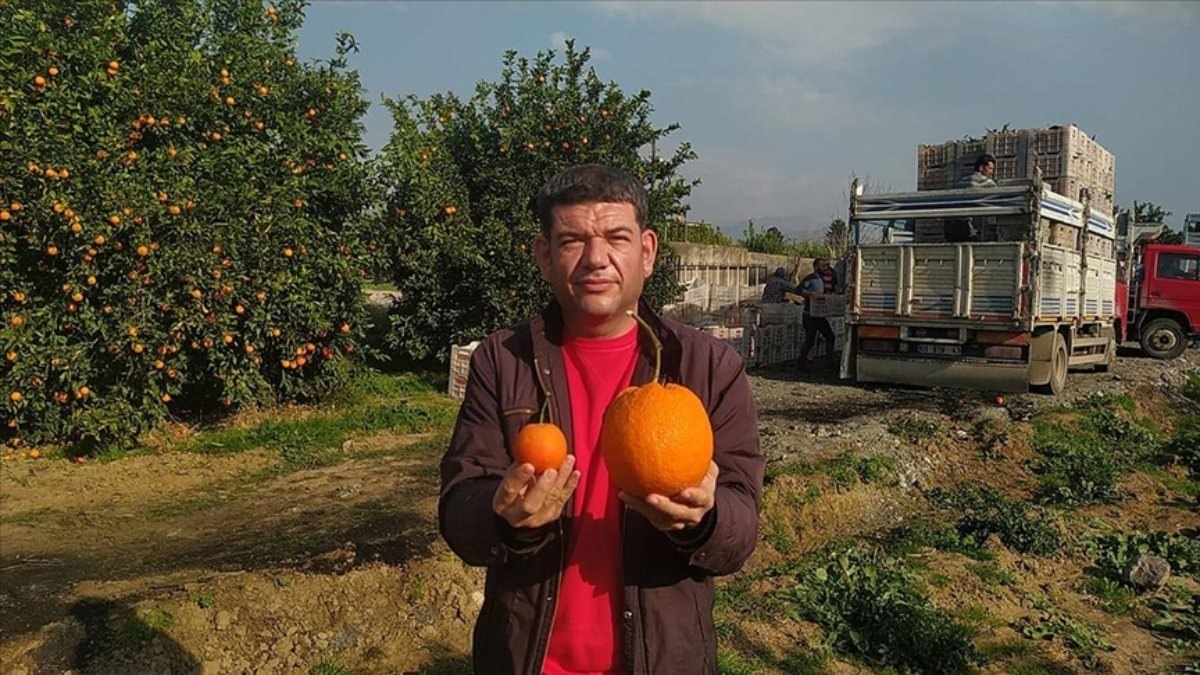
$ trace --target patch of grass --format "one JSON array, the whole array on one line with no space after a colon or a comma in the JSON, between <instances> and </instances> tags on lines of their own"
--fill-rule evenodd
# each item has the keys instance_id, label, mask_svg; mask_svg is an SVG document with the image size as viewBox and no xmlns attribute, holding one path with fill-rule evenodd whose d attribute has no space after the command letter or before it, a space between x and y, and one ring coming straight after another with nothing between
<instances>
[{"instance_id":1,"label":"patch of grass","mask_svg":"<svg viewBox=\"0 0 1200 675\"><path fill-rule=\"evenodd\" d=\"M1090 537L1086 543L1087 552L1103 576L1121 583L1126 583L1125 573L1129 566L1140 554L1152 554L1164 558L1171 566L1172 574L1200 578L1200 541L1181 534L1174 534L1160 531L1152 532L1133 531L1129 532L1117 532Z\"/></svg>"},{"instance_id":2,"label":"patch of grass","mask_svg":"<svg viewBox=\"0 0 1200 675\"><path fill-rule=\"evenodd\" d=\"M717 667L719 675L755 675L762 670L763 664L756 659L748 658L722 647L718 649Z\"/></svg>"},{"instance_id":3,"label":"patch of grass","mask_svg":"<svg viewBox=\"0 0 1200 675\"><path fill-rule=\"evenodd\" d=\"M987 584L994 586L1015 586L1019 580L1013 572L1003 569L994 561L983 561L968 564L966 568L982 581Z\"/></svg>"},{"instance_id":4,"label":"patch of grass","mask_svg":"<svg viewBox=\"0 0 1200 675\"><path fill-rule=\"evenodd\" d=\"M1085 664L1094 665L1090 660L1097 651L1113 651L1117 648L1105 635L1101 629L1081 621L1076 620L1056 611L1034 617L1026 617L1014 624L1014 628L1025 637L1032 639L1059 639L1074 654L1084 660Z\"/></svg>"},{"instance_id":5,"label":"patch of grass","mask_svg":"<svg viewBox=\"0 0 1200 675\"><path fill-rule=\"evenodd\" d=\"M1109 578L1091 578L1084 585L1084 591L1097 599L1099 605L1105 612L1115 615L1128 615L1131 610L1136 599L1136 594L1128 587Z\"/></svg>"},{"instance_id":6,"label":"patch of grass","mask_svg":"<svg viewBox=\"0 0 1200 675\"><path fill-rule=\"evenodd\" d=\"M971 631L947 613L936 608L921 589L918 577L906 567L903 560L874 550L856 547L827 554L822 562L802 573L795 585L782 591L780 595L798 619L812 621L822 626L831 645L840 652L854 655L875 664L928 672L959 672L978 659L971 642Z\"/></svg>"},{"instance_id":7,"label":"patch of grass","mask_svg":"<svg viewBox=\"0 0 1200 675\"><path fill-rule=\"evenodd\" d=\"M922 519L896 530L890 536L889 549L896 554L909 555L917 553L923 548L929 548L956 553L979 560L991 559L993 556L972 533L961 533L954 526L935 526Z\"/></svg>"},{"instance_id":8,"label":"patch of grass","mask_svg":"<svg viewBox=\"0 0 1200 675\"><path fill-rule=\"evenodd\" d=\"M911 415L907 415L891 421L887 430L894 435L910 442L914 442L934 437L941 429L940 425L933 421L921 419Z\"/></svg>"},{"instance_id":9,"label":"patch of grass","mask_svg":"<svg viewBox=\"0 0 1200 675\"><path fill-rule=\"evenodd\" d=\"M1144 463L1135 468L1140 472L1157 480L1163 489L1189 497L1200 498L1200 473L1192 473L1193 478L1181 478L1174 475L1164 468L1146 463Z\"/></svg>"},{"instance_id":10,"label":"patch of grass","mask_svg":"<svg viewBox=\"0 0 1200 675\"><path fill-rule=\"evenodd\" d=\"M787 555L794 552L798 543L790 527L782 517L774 514L767 516L765 526L766 531L764 535L765 541L777 551L782 554Z\"/></svg>"},{"instance_id":11,"label":"patch of grass","mask_svg":"<svg viewBox=\"0 0 1200 675\"><path fill-rule=\"evenodd\" d=\"M129 650L138 648L148 643L160 632L173 625L173 618L171 614L159 609L150 609L135 613L127 619L114 636L113 645L116 649Z\"/></svg>"},{"instance_id":12,"label":"patch of grass","mask_svg":"<svg viewBox=\"0 0 1200 675\"><path fill-rule=\"evenodd\" d=\"M998 621L986 608L978 604L970 604L949 613L956 619L966 624L974 626L984 626L997 627L1003 625L1003 622Z\"/></svg>"},{"instance_id":13,"label":"patch of grass","mask_svg":"<svg viewBox=\"0 0 1200 675\"><path fill-rule=\"evenodd\" d=\"M1120 477L1138 463L1156 456L1162 439L1151 420L1137 415L1135 402L1128 395L1108 393L1089 397L1074 411L1053 410L1041 413L1035 419L1033 445L1041 456L1032 462L1031 468L1039 475L1042 485L1042 497L1045 501L1075 505L1116 501L1120 496L1116 485Z\"/></svg>"},{"instance_id":14,"label":"patch of grass","mask_svg":"<svg viewBox=\"0 0 1200 675\"><path fill-rule=\"evenodd\" d=\"M784 496L784 500L787 505L792 508L798 509L815 502L820 498L822 493L819 487L814 484L810 483L804 486L803 491L796 489L790 489L785 492Z\"/></svg>"},{"instance_id":15,"label":"patch of grass","mask_svg":"<svg viewBox=\"0 0 1200 675\"><path fill-rule=\"evenodd\" d=\"M309 669L309 675L359 675L359 671L346 667L335 661L323 661Z\"/></svg>"},{"instance_id":16,"label":"patch of grass","mask_svg":"<svg viewBox=\"0 0 1200 675\"><path fill-rule=\"evenodd\" d=\"M1200 369L1193 369L1185 374L1185 380L1182 389L1183 395L1195 403L1200 403Z\"/></svg>"},{"instance_id":17,"label":"patch of grass","mask_svg":"<svg viewBox=\"0 0 1200 675\"><path fill-rule=\"evenodd\" d=\"M1200 479L1200 416L1194 415L1181 419L1176 425L1172 438L1164 447L1162 453L1162 460L1166 463L1177 463L1187 468L1194 479Z\"/></svg>"},{"instance_id":18,"label":"patch of grass","mask_svg":"<svg viewBox=\"0 0 1200 675\"><path fill-rule=\"evenodd\" d=\"M1039 555L1048 555L1058 550L1062 543L1061 534L1052 524L1048 513L1039 508L1007 498L989 487L977 485L962 485L950 491L940 490L931 491L930 498L936 504L962 514L958 521L956 528L960 535L969 536L976 542L982 543L992 534L996 534L1005 545L1017 551Z\"/></svg>"},{"instance_id":19,"label":"patch of grass","mask_svg":"<svg viewBox=\"0 0 1200 675\"><path fill-rule=\"evenodd\" d=\"M16 513L0 516L0 524L9 525L14 525L35 526L60 513L52 507L39 507Z\"/></svg>"},{"instance_id":20,"label":"patch of grass","mask_svg":"<svg viewBox=\"0 0 1200 675\"><path fill-rule=\"evenodd\" d=\"M814 462L774 462L767 467L765 482L769 485L782 476L814 476L822 474L829 476L837 490L842 491L852 488L859 481L865 484L880 483L888 484L894 481L897 464L893 458L882 455L859 457L848 455L841 455L836 457Z\"/></svg>"},{"instance_id":21,"label":"patch of grass","mask_svg":"<svg viewBox=\"0 0 1200 675\"><path fill-rule=\"evenodd\" d=\"M981 659L986 662L990 662L1028 656L1034 652L1034 648L1030 643L1020 640L1006 640L998 642L982 644L977 647Z\"/></svg>"},{"instance_id":22,"label":"patch of grass","mask_svg":"<svg viewBox=\"0 0 1200 675\"><path fill-rule=\"evenodd\" d=\"M195 596L194 600L199 608L206 609L212 608L215 604L215 599L213 595L206 593L202 593Z\"/></svg>"}]
</instances>

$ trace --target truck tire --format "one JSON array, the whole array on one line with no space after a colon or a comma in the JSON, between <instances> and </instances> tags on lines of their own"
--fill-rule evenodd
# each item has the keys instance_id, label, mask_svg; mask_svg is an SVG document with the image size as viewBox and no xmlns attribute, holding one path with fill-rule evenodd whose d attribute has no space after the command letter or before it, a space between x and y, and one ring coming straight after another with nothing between
<instances>
[{"instance_id":1,"label":"truck tire","mask_svg":"<svg viewBox=\"0 0 1200 675\"><path fill-rule=\"evenodd\" d=\"M1035 392L1057 396L1065 389L1069 358L1065 341L1061 334L1056 333L1052 350L1050 379L1045 385L1036 385Z\"/></svg>"},{"instance_id":2,"label":"truck tire","mask_svg":"<svg viewBox=\"0 0 1200 675\"><path fill-rule=\"evenodd\" d=\"M1188 343L1182 326L1173 319L1161 318L1149 322L1141 329L1140 340L1142 349L1149 355L1158 359L1169 360L1179 357L1187 349Z\"/></svg>"}]
</instances>

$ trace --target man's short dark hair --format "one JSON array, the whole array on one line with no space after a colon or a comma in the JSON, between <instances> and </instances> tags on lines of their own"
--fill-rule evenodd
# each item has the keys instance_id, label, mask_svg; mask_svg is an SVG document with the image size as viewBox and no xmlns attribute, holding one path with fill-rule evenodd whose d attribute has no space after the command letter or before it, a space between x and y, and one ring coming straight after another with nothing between
<instances>
[{"instance_id":1,"label":"man's short dark hair","mask_svg":"<svg viewBox=\"0 0 1200 675\"><path fill-rule=\"evenodd\" d=\"M986 152L978 157L974 165L974 169L977 171L985 166L986 164L995 162L995 158L991 155Z\"/></svg>"},{"instance_id":2,"label":"man's short dark hair","mask_svg":"<svg viewBox=\"0 0 1200 675\"><path fill-rule=\"evenodd\" d=\"M543 235L549 235L553 221L553 209L558 206L601 203L627 203L633 206L638 227L645 229L648 198L645 188L637 178L622 170L598 164L586 164L573 167L554 175L543 186L536 197L536 210Z\"/></svg>"}]
</instances>

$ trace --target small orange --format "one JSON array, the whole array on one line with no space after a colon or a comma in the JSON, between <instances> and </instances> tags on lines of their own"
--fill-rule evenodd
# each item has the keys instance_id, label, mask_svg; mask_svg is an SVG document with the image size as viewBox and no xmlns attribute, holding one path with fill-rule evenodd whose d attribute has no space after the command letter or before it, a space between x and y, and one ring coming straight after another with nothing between
<instances>
[{"instance_id":1,"label":"small orange","mask_svg":"<svg viewBox=\"0 0 1200 675\"><path fill-rule=\"evenodd\" d=\"M94 285L98 282L95 276L89 276L86 280L87 285Z\"/></svg>"},{"instance_id":2,"label":"small orange","mask_svg":"<svg viewBox=\"0 0 1200 675\"><path fill-rule=\"evenodd\" d=\"M56 77L59 73L60 72L58 68L54 66L51 66L48 70L48 74L52 77Z\"/></svg>"},{"instance_id":3,"label":"small orange","mask_svg":"<svg viewBox=\"0 0 1200 675\"><path fill-rule=\"evenodd\" d=\"M98 246L103 245L107 241L103 235L98 235L93 239L93 243Z\"/></svg>"},{"instance_id":4,"label":"small orange","mask_svg":"<svg viewBox=\"0 0 1200 675\"><path fill-rule=\"evenodd\" d=\"M0 210L0 221L6 222L11 220L12 217L10 212L7 210Z\"/></svg>"},{"instance_id":5,"label":"small orange","mask_svg":"<svg viewBox=\"0 0 1200 675\"><path fill-rule=\"evenodd\" d=\"M168 393L164 393L161 395L161 399L163 403L168 403L171 401L171 397Z\"/></svg>"},{"instance_id":6,"label":"small orange","mask_svg":"<svg viewBox=\"0 0 1200 675\"><path fill-rule=\"evenodd\" d=\"M34 83L35 87L40 88L44 87L46 83L46 79L39 75L34 78Z\"/></svg>"},{"instance_id":7,"label":"small orange","mask_svg":"<svg viewBox=\"0 0 1200 675\"><path fill-rule=\"evenodd\" d=\"M6 360L9 362L15 362L18 357L18 353L14 351L8 351L6 354Z\"/></svg>"},{"instance_id":8,"label":"small orange","mask_svg":"<svg viewBox=\"0 0 1200 675\"><path fill-rule=\"evenodd\" d=\"M11 210L15 212L22 210L23 206L19 201L13 201L10 206Z\"/></svg>"},{"instance_id":9,"label":"small orange","mask_svg":"<svg viewBox=\"0 0 1200 675\"><path fill-rule=\"evenodd\" d=\"M82 225L77 221L72 222L69 229L74 234L80 234L82 231Z\"/></svg>"},{"instance_id":10,"label":"small orange","mask_svg":"<svg viewBox=\"0 0 1200 675\"><path fill-rule=\"evenodd\" d=\"M55 246L52 245L46 248L46 254L51 257L57 256L60 250Z\"/></svg>"},{"instance_id":11,"label":"small orange","mask_svg":"<svg viewBox=\"0 0 1200 675\"><path fill-rule=\"evenodd\" d=\"M244 306L240 304L239 304L235 306L234 310L236 314L240 315L244 314L245 310Z\"/></svg>"},{"instance_id":12,"label":"small orange","mask_svg":"<svg viewBox=\"0 0 1200 675\"><path fill-rule=\"evenodd\" d=\"M23 394L19 391L14 391L10 393L9 399L14 403L20 403L23 399Z\"/></svg>"},{"instance_id":13,"label":"small orange","mask_svg":"<svg viewBox=\"0 0 1200 675\"><path fill-rule=\"evenodd\" d=\"M137 247L136 251L138 256L143 257L148 256L150 252L148 246L142 245Z\"/></svg>"},{"instance_id":14,"label":"small orange","mask_svg":"<svg viewBox=\"0 0 1200 675\"><path fill-rule=\"evenodd\" d=\"M28 456L32 459L36 459L40 458L41 454L39 450L35 448L29 451Z\"/></svg>"},{"instance_id":15,"label":"small orange","mask_svg":"<svg viewBox=\"0 0 1200 675\"><path fill-rule=\"evenodd\" d=\"M86 386L82 386L78 388L76 394L77 398L85 398L90 395L90 389Z\"/></svg>"},{"instance_id":16,"label":"small orange","mask_svg":"<svg viewBox=\"0 0 1200 675\"><path fill-rule=\"evenodd\" d=\"M231 96L229 96L225 98L225 104L229 106L232 106L236 104L236 100Z\"/></svg>"},{"instance_id":17,"label":"small orange","mask_svg":"<svg viewBox=\"0 0 1200 675\"><path fill-rule=\"evenodd\" d=\"M169 214L177 216L181 214L182 210L180 206L176 205L172 205L168 207Z\"/></svg>"},{"instance_id":18,"label":"small orange","mask_svg":"<svg viewBox=\"0 0 1200 675\"><path fill-rule=\"evenodd\" d=\"M285 258L289 258L293 257L294 253L293 249L289 247L285 247L282 253Z\"/></svg>"},{"instance_id":19,"label":"small orange","mask_svg":"<svg viewBox=\"0 0 1200 675\"><path fill-rule=\"evenodd\" d=\"M567 457L567 444L565 436L559 427L553 423L535 422L524 425L520 430L514 443L513 454L515 462L532 464L536 473L542 473L550 469L558 469Z\"/></svg>"},{"instance_id":20,"label":"small orange","mask_svg":"<svg viewBox=\"0 0 1200 675\"><path fill-rule=\"evenodd\" d=\"M114 214L109 217L109 221L111 225L116 226L120 225L121 220L119 215Z\"/></svg>"},{"instance_id":21,"label":"small orange","mask_svg":"<svg viewBox=\"0 0 1200 675\"><path fill-rule=\"evenodd\" d=\"M155 369L159 370L163 369L165 365L163 361L161 360L156 360L153 365Z\"/></svg>"}]
</instances>

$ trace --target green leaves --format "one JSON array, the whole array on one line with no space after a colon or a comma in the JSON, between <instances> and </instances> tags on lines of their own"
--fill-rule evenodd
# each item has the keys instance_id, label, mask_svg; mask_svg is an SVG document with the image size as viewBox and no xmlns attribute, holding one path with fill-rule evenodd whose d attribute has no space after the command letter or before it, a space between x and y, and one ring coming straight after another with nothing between
<instances>
[{"instance_id":1,"label":"green leaves","mask_svg":"<svg viewBox=\"0 0 1200 675\"><path fill-rule=\"evenodd\" d=\"M694 184L677 176L677 170L696 155L685 142L669 156L646 157L650 144L660 142L678 126L659 128L650 123L649 91L629 96L614 83L602 81L588 65L589 52L568 44L560 62L550 50L531 59L506 52L498 81L480 81L469 100L448 94L385 100L394 120L393 134L382 154L375 185L385 205L377 216L375 237L383 246L384 273L393 280L403 296L393 309L389 348L417 359L446 356L450 345L465 343L540 312L550 295L533 262L533 241L540 230L532 206L538 190L548 177L573 165L592 162L614 165L642 178L650 193L647 223L658 230L686 209L685 200ZM678 288L663 265L670 251L662 250L659 266L644 295L658 306L675 296Z\"/></svg>"},{"instance_id":2,"label":"green leaves","mask_svg":"<svg viewBox=\"0 0 1200 675\"><path fill-rule=\"evenodd\" d=\"M0 235L0 352L18 356L0 361L0 441L12 446L64 442L91 447L126 441L168 415L321 396L335 379L330 366L361 341L365 315L359 291L362 262L371 258L363 217L369 195L360 120L366 110L357 76L340 65L298 64L293 49L303 3L288 1L267 12L260 4L211 0L151 0L113 9L109 2L30 1L0 5L0 21L9 40L28 43L28 49L0 52L0 81L30 84L0 95L17 102L0 115L0 137L11 140L12 152L0 152L0 205L11 213ZM26 394L18 406L9 399L11 390Z\"/></svg>"}]
</instances>

